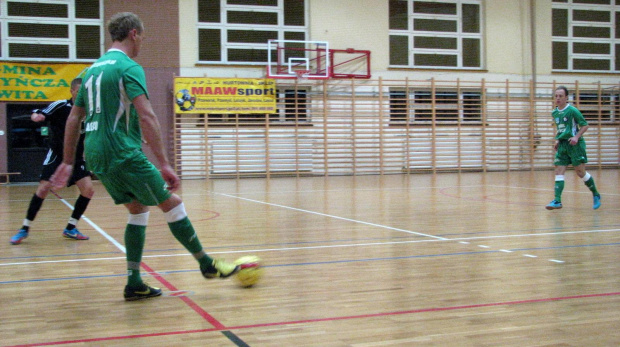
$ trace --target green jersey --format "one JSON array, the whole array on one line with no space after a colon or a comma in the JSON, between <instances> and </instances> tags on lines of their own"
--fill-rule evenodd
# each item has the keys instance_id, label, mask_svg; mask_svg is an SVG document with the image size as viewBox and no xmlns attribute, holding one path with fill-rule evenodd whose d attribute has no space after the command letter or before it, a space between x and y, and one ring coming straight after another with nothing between
<instances>
[{"instance_id":1,"label":"green jersey","mask_svg":"<svg viewBox=\"0 0 620 347\"><path fill-rule=\"evenodd\" d=\"M75 105L85 108L86 116L84 121L86 134L84 152L88 168L95 173L104 173L118 166L128 159L142 152L141 146L142 138L138 115L131 101L136 97L144 94L148 97L145 74L143 68L121 51L116 49L110 49L89 68L83 77L83 82L76 99Z\"/></svg>"},{"instance_id":2,"label":"green jersey","mask_svg":"<svg viewBox=\"0 0 620 347\"><path fill-rule=\"evenodd\" d=\"M575 107L569 104L562 110L559 110L557 106L551 113L557 128L555 139L558 140L567 140L576 135L580 127L587 126L588 124L579 110ZM584 141L582 136L578 141Z\"/></svg>"}]
</instances>

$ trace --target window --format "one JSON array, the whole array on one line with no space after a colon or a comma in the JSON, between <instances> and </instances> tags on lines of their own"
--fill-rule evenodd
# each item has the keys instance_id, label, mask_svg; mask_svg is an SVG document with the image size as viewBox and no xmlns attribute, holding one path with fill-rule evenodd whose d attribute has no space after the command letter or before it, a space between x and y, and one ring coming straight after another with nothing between
<instances>
[{"instance_id":1,"label":"window","mask_svg":"<svg viewBox=\"0 0 620 347\"><path fill-rule=\"evenodd\" d=\"M416 0L389 0L389 28L390 66L397 67L475 69L481 69L483 62L482 56L481 1L477 0L446 0L442 1Z\"/></svg>"},{"instance_id":2,"label":"window","mask_svg":"<svg viewBox=\"0 0 620 347\"><path fill-rule=\"evenodd\" d=\"M102 32L103 21L100 0L29 0L9 0L0 2L0 22L7 24L2 27L1 37L2 49L0 53L0 59L11 60L92 61L101 56L103 39Z\"/></svg>"},{"instance_id":3,"label":"window","mask_svg":"<svg viewBox=\"0 0 620 347\"><path fill-rule=\"evenodd\" d=\"M291 40L306 40L307 34L306 1L302 0L198 0L198 13L199 61L203 63L231 63L263 65L267 62L267 43L268 39Z\"/></svg>"},{"instance_id":4,"label":"window","mask_svg":"<svg viewBox=\"0 0 620 347\"><path fill-rule=\"evenodd\" d=\"M552 7L552 39L553 71L588 72L620 72L620 2L615 0L553 0Z\"/></svg>"},{"instance_id":5,"label":"window","mask_svg":"<svg viewBox=\"0 0 620 347\"><path fill-rule=\"evenodd\" d=\"M434 94L428 90L410 90L394 89L389 92L390 98L390 119L392 124L406 124L407 120L410 124L432 124L434 111L435 124L450 124L465 123L476 124L481 122L481 93L477 91L462 91L458 92L449 90L436 90Z\"/></svg>"},{"instance_id":6,"label":"window","mask_svg":"<svg viewBox=\"0 0 620 347\"><path fill-rule=\"evenodd\" d=\"M225 125L233 125L237 124L244 125L258 125L265 124L266 120L269 119L270 124L289 125L293 125L301 123L309 124L309 114L308 109L309 99L308 90L304 89L287 89L278 91L277 109L275 114L208 114L208 121L210 125L224 124Z\"/></svg>"},{"instance_id":7,"label":"window","mask_svg":"<svg viewBox=\"0 0 620 347\"><path fill-rule=\"evenodd\" d=\"M600 94L596 91L581 91L578 95L574 92L573 96L573 100L576 100L575 104L579 109L588 123L609 122L620 120L620 92L616 91L602 91Z\"/></svg>"}]
</instances>

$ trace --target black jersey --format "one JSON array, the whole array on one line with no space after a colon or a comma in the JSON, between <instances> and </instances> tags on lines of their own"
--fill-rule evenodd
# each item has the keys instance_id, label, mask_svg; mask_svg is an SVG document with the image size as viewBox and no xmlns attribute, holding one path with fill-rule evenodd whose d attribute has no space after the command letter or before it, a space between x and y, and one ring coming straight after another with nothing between
<instances>
[{"instance_id":1,"label":"black jersey","mask_svg":"<svg viewBox=\"0 0 620 347\"><path fill-rule=\"evenodd\" d=\"M64 145L65 126L73 104L72 100L60 100L52 103L42 110L37 109L32 111L35 113L42 113L46 118L46 122L49 126L50 130L49 145L50 149L62 160ZM83 123L82 125L82 129L76 152L76 158L83 158L84 142L84 134Z\"/></svg>"}]
</instances>

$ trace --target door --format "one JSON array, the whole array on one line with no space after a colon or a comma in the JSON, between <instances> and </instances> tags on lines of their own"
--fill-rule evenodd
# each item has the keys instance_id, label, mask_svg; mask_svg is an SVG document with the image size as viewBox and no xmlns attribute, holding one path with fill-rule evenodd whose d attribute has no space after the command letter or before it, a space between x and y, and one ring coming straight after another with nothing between
<instances>
[{"instance_id":1,"label":"door","mask_svg":"<svg viewBox=\"0 0 620 347\"><path fill-rule=\"evenodd\" d=\"M16 175L11 177L11 182L38 182L42 164L48 151L47 127L45 122L34 123L30 118L33 109L40 108L45 108L48 104L7 104L8 134L8 166L9 172L21 172L21 175Z\"/></svg>"}]
</instances>

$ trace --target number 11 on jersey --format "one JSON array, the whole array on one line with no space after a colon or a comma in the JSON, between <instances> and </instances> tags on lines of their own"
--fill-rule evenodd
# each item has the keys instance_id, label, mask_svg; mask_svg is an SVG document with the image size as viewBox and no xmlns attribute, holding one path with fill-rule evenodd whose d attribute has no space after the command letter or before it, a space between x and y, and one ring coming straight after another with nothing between
<instances>
[{"instance_id":1,"label":"number 11 on jersey","mask_svg":"<svg viewBox=\"0 0 620 347\"><path fill-rule=\"evenodd\" d=\"M91 75L84 85L87 91L88 98L89 114L91 117L95 113L101 113L101 90L100 86L103 73L102 73L97 76L95 83L95 88L94 92L95 96L93 94L93 81L94 75Z\"/></svg>"}]
</instances>

